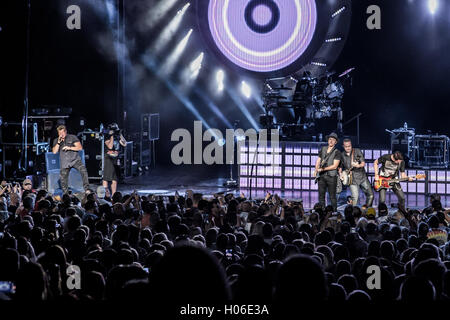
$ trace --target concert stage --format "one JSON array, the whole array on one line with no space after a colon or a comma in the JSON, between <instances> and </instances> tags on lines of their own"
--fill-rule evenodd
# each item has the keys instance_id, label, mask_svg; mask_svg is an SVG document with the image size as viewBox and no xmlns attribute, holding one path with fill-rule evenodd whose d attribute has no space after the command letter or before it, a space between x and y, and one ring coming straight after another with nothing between
<instances>
[{"instance_id":1,"label":"concert stage","mask_svg":"<svg viewBox=\"0 0 450 320\"><path fill-rule=\"evenodd\" d=\"M278 187L258 187L250 189L247 185L241 185L239 188L233 189L223 187L223 185L228 179L226 170L220 171L215 170L205 171L203 167L191 168L187 171L185 167L158 167L143 175L129 179L124 183L119 185L119 191L129 193L136 189L142 195L154 194L167 196L174 195L176 191L182 195L189 189L203 194L207 197L211 197L217 192L234 193L238 197L242 191L248 199L251 193L252 199L263 199L267 192L276 193L289 200L302 200L304 205L305 209L311 209L318 200L318 190L289 189ZM422 209L428 205L429 200L425 193L417 193L418 188L417 183L408 183L403 186L406 196L406 203L409 208L415 208ZM441 195L441 200L444 207L450 206L450 193ZM392 192L388 192L386 198L387 204L393 203L397 203L397 198ZM349 190L345 190L340 194L339 206L345 201L346 196L351 194ZM314 185L313 178L297 177L293 174L292 180L310 180L308 186ZM432 182L430 178L429 185L436 184L438 189L442 190L442 183L447 188L447 183L439 180L439 182ZM374 206L378 205L378 193L375 192L375 197ZM259 179L282 179L282 177L273 178L264 176ZM361 191L361 202L365 201L364 195ZM442 179L442 173L436 176ZM415 184L417 189L413 189Z\"/></svg>"},{"instance_id":2,"label":"concert stage","mask_svg":"<svg viewBox=\"0 0 450 320\"><path fill-rule=\"evenodd\" d=\"M255 157L255 147L242 146L241 153L239 171L239 180L241 188L250 188L250 182L253 189L266 190L279 189L286 192L307 191L317 191L318 187L314 182L313 172L320 148L327 144L320 142L280 142L277 155L273 155L270 147L267 148L267 154L259 154ZM450 170L446 169L437 169L415 168L406 170L408 176L415 176L418 174L425 174L427 179L401 183L403 190L410 195L425 195L437 193L443 196L450 195ZM368 172L370 182L373 183L374 177L374 173L373 162L381 156L390 152L387 148L382 146L374 147L361 147L366 161L366 172ZM259 153L264 151L259 147Z\"/></svg>"}]
</instances>

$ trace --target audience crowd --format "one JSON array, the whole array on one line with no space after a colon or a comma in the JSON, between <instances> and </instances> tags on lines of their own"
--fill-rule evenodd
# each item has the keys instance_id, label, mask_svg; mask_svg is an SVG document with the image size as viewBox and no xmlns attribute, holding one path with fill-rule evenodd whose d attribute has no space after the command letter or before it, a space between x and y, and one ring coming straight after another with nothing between
<instances>
[{"instance_id":1,"label":"audience crowd","mask_svg":"<svg viewBox=\"0 0 450 320\"><path fill-rule=\"evenodd\" d=\"M317 204L306 213L301 201L289 201L268 193L264 200L250 201L243 195L219 194L209 197L189 191L184 195L162 196L114 193L111 197L103 186L82 195L65 194L61 197L51 195L45 190L32 190L30 181L25 180L23 184L2 184L0 191L0 300L45 300L132 301L215 302L258 303L312 301L431 301L448 300L450 296L450 243L448 237L450 217L437 195L432 196L430 206L420 211L401 208L390 214L386 205L370 208L346 205L342 212L333 212L331 205L324 208Z\"/></svg>"}]
</instances>

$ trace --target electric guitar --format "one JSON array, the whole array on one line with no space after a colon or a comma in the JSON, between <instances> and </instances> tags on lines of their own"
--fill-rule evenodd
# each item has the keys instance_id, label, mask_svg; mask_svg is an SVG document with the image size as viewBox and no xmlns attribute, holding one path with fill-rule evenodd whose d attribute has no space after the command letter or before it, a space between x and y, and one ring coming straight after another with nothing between
<instances>
[{"instance_id":1,"label":"electric guitar","mask_svg":"<svg viewBox=\"0 0 450 320\"><path fill-rule=\"evenodd\" d=\"M333 152L334 152L335 148L335 146L322 160L320 164L319 169L321 169L325 168L328 161L328 159ZM316 172L315 177L315 181L314 179L315 184L317 184L320 177L326 172L324 171L320 172Z\"/></svg>"},{"instance_id":2,"label":"electric guitar","mask_svg":"<svg viewBox=\"0 0 450 320\"><path fill-rule=\"evenodd\" d=\"M320 178L325 172L326 171L321 171L323 172L316 172L315 178L314 182L316 183L314 184L317 184ZM322 161L319 168L323 169L324 168L326 167L326 163L323 161Z\"/></svg>"},{"instance_id":3,"label":"electric guitar","mask_svg":"<svg viewBox=\"0 0 450 320\"><path fill-rule=\"evenodd\" d=\"M382 177L380 175L379 179L374 181L374 190L378 192L383 189L392 189L394 184L407 181L411 178L415 180L420 179L425 179L426 175L424 174L417 174L416 176L396 179L392 178Z\"/></svg>"}]
</instances>

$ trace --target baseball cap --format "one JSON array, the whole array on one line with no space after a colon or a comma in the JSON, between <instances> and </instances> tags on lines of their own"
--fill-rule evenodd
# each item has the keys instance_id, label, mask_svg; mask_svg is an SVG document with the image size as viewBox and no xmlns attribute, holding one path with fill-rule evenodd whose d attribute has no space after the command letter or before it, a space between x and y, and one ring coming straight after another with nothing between
<instances>
[{"instance_id":1,"label":"baseball cap","mask_svg":"<svg viewBox=\"0 0 450 320\"><path fill-rule=\"evenodd\" d=\"M32 181L29 179L25 179L23 182L22 186L23 184L23 186L30 185L32 186Z\"/></svg>"},{"instance_id":2,"label":"baseball cap","mask_svg":"<svg viewBox=\"0 0 450 320\"><path fill-rule=\"evenodd\" d=\"M367 210L367 217L371 217L375 218L376 216L376 211L373 207L369 207Z\"/></svg>"}]
</instances>

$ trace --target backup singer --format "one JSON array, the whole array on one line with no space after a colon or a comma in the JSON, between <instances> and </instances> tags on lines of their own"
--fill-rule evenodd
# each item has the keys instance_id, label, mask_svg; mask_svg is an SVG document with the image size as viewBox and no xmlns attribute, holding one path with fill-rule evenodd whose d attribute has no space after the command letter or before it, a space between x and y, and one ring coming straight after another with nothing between
<instances>
[{"instance_id":1,"label":"backup singer","mask_svg":"<svg viewBox=\"0 0 450 320\"><path fill-rule=\"evenodd\" d=\"M74 168L80 172L82 179L83 183L83 187L85 191L89 188L89 184L88 175L86 168L83 164L78 152L83 149L83 148L79 140L75 135L67 134L67 128L63 125L57 126L58 138L54 139L52 151L55 154L59 152L60 154L60 173L61 187L64 194L68 192L68 179L71 168Z\"/></svg>"},{"instance_id":2,"label":"backup singer","mask_svg":"<svg viewBox=\"0 0 450 320\"><path fill-rule=\"evenodd\" d=\"M319 177L318 187L319 193L319 203L325 208L325 200L327 189L330 197L332 207L336 212L337 208L337 197L336 192L337 188L338 168L341 159L341 155L340 151L336 149L336 146L338 141L338 137L336 133L332 133L326 137L328 141L328 146L323 146L319 152L317 162L316 160L314 175Z\"/></svg>"},{"instance_id":3,"label":"backup singer","mask_svg":"<svg viewBox=\"0 0 450 320\"><path fill-rule=\"evenodd\" d=\"M339 173L342 174L344 170L351 173L352 179L351 183L349 187L351 192L353 206L358 204L360 190L361 188L366 197L366 206L371 207L373 203L374 195L372 187L370 183L366 174L365 165L365 160L363 154L360 149L352 147L352 143L350 139L344 139L343 142L344 152L342 153L341 166L339 169Z\"/></svg>"},{"instance_id":4,"label":"backup singer","mask_svg":"<svg viewBox=\"0 0 450 320\"><path fill-rule=\"evenodd\" d=\"M126 147L127 143L120 130L117 124L113 123L108 126L108 134L105 138L105 145L106 147L104 159L103 185L107 190L109 187L108 185L111 181L111 196L117 191L118 177L120 173L120 167L118 163L119 159L120 147Z\"/></svg>"},{"instance_id":5,"label":"backup singer","mask_svg":"<svg viewBox=\"0 0 450 320\"><path fill-rule=\"evenodd\" d=\"M382 156L374 161L375 180L379 180L380 177L393 178L397 177L400 172L401 178L407 178L407 175L405 171L405 164L403 156L401 152L397 151L392 154L387 154ZM403 208L405 208L405 195L399 183L395 183L392 189L398 198L399 204ZM385 203L386 195L386 189L382 189L380 192L380 203ZM381 164L381 168L378 168L379 164ZM412 181L412 178L408 179Z\"/></svg>"}]
</instances>

